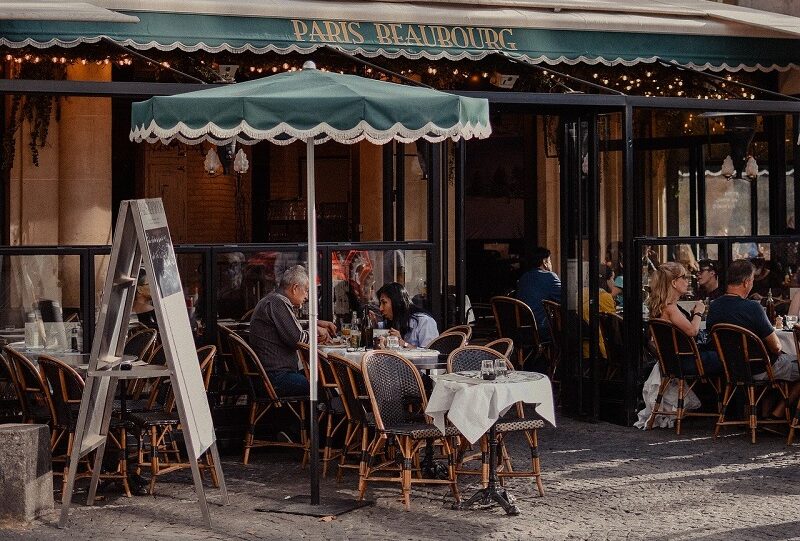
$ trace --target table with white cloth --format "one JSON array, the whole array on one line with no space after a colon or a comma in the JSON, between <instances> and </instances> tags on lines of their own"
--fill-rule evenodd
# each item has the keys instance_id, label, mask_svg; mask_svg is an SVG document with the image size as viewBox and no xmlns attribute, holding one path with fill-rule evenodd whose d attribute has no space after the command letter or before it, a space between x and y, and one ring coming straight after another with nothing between
<instances>
[{"instance_id":1,"label":"table with white cloth","mask_svg":"<svg viewBox=\"0 0 800 541\"><path fill-rule=\"evenodd\" d=\"M781 349L782 351L791 355L796 355L797 352L794 339L793 332L790 330L784 330L776 330L776 333L780 341Z\"/></svg>"},{"instance_id":2,"label":"table with white cloth","mask_svg":"<svg viewBox=\"0 0 800 541\"><path fill-rule=\"evenodd\" d=\"M398 349L391 349L386 351L402 356L412 362L417 369L424 370L434 369L439 367L439 358L440 352L436 350L424 348L400 348ZM366 350L363 348L354 348L339 346L320 345L319 350L325 354L334 353L345 358L352 363L360 366L363 356L368 352L374 350Z\"/></svg>"},{"instance_id":3,"label":"table with white cloth","mask_svg":"<svg viewBox=\"0 0 800 541\"><path fill-rule=\"evenodd\" d=\"M434 425L444 433L445 427L445 416L464 436L470 443L474 443L488 432L489 436L489 464L496 464L497 449L496 422L516 403L521 402L535 405L536 413L553 426L556 426L551 382L545 375L533 372L513 371L494 380L483 380L476 370L433 376L435 386L428 402L426 414L432 417ZM491 467L488 486L480 490L465 503L465 508L477 502L484 503L498 502L508 514L517 515L519 511L505 491L497 491L497 473L495 467Z\"/></svg>"}]
</instances>

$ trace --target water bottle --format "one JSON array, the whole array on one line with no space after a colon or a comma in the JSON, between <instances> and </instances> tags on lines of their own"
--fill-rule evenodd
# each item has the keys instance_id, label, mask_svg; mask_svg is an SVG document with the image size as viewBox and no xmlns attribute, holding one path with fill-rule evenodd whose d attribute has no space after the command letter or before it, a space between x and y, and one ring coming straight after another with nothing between
<instances>
[{"instance_id":1,"label":"water bottle","mask_svg":"<svg viewBox=\"0 0 800 541\"><path fill-rule=\"evenodd\" d=\"M25 326L25 348L29 350L37 350L42 348L41 339L35 313L32 312L27 314Z\"/></svg>"}]
</instances>

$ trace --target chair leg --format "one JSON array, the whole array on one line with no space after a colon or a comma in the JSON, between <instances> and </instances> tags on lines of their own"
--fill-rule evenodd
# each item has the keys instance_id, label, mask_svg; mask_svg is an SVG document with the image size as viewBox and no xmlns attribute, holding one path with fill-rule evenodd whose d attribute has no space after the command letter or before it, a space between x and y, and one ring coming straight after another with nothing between
<instances>
[{"instance_id":1,"label":"chair leg","mask_svg":"<svg viewBox=\"0 0 800 541\"><path fill-rule=\"evenodd\" d=\"M757 414L757 407L755 399L755 389L751 386L747 386L747 394L749 413L749 426L751 433L751 443L756 443Z\"/></svg>"},{"instance_id":2,"label":"chair leg","mask_svg":"<svg viewBox=\"0 0 800 541\"><path fill-rule=\"evenodd\" d=\"M787 440L787 445L792 445L794 437L795 429L800 427L800 401L799 399L796 408L795 415L791 423L789 432Z\"/></svg>"},{"instance_id":3,"label":"chair leg","mask_svg":"<svg viewBox=\"0 0 800 541\"><path fill-rule=\"evenodd\" d=\"M149 494L154 495L154 488L159 470L158 443L157 427L150 427L151 453L151 477L149 487Z\"/></svg>"},{"instance_id":4,"label":"chair leg","mask_svg":"<svg viewBox=\"0 0 800 541\"><path fill-rule=\"evenodd\" d=\"M456 454L458 450L448 442L445 437L442 450L447 452L448 460L448 477L450 481L450 486L453 497L456 504L459 504L461 500L458 488L456 466Z\"/></svg>"},{"instance_id":5,"label":"chair leg","mask_svg":"<svg viewBox=\"0 0 800 541\"><path fill-rule=\"evenodd\" d=\"M648 419L647 426L647 430L652 430L656 415L660 409L661 404L665 390L670 381L670 378L662 377L655 403L654 403L650 418Z\"/></svg>"},{"instance_id":6,"label":"chair leg","mask_svg":"<svg viewBox=\"0 0 800 541\"><path fill-rule=\"evenodd\" d=\"M727 409L734 392L735 388L732 384L726 384L722 404L717 422L715 427L714 434L714 439L716 439L722 427L725 420Z\"/></svg>"},{"instance_id":7,"label":"chair leg","mask_svg":"<svg viewBox=\"0 0 800 541\"><path fill-rule=\"evenodd\" d=\"M529 432L531 456L531 464L540 498L544 496L544 490L541 478L541 469L540 458L538 450L538 430L533 430Z\"/></svg>"},{"instance_id":8,"label":"chair leg","mask_svg":"<svg viewBox=\"0 0 800 541\"><path fill-rule=\"evenodd\" d=\"M120 456L118 468L122 478L122 483L125 493L128 498L132 497L128 480L127 449L126 440L127 436L126 429L123 425L120 429L120 433L118 441L120 449Z\"/></svg>"},{"instance_id":9,"label":"chair leg","mask_svg":"<svg viewBox=\"0 0 800 541\"><path fill-rule=\"evenodd\" d=\"M327 479L328 466L331 458L332 450L331 444L333 428L333 411L326 411L325 416L327 417L325 439L325 445L323 453L323 471L322 473L323 479Z\"/></svg>"},{"instance_id":10,"label":"chair leg","mask_svg":"<svg viewBox=\"0 0 800 541\"><path fill-rule=\"evenodd\" d=\"M489 453L488 436L485 435L480 438L481 454L481 480L483 488L487 488L490 474Z\"/></svg>"},{"instance_id":11,"label":"chair leg","mask_svg":"<svg viewBox=\"0 0 800 541\"><path fill-rule=\"evenodd\" d=\"M681 377L678 381L678 397L676 411L676 434L680 436L681 430L681 423L684 413L684 402L686 389L685 388L685 380Z\"/></svg>"},{"instance_id":12,"label":"chair leg","mask_svg":"<svg viewBox=\"0 0 800 541\"><path fill-rule=\"evenodd\" d=\"M411 439L407 437L401 437L398 442L402 452L401 473L401 486L403 503L406 511L410 511L411 472L412 468L412 447L413 443Z\"/></svg>"},{"instance_id":13,"label":"chair leg","mask_svg":"<svg viewBox=\"0 0 800 541\"><path fill-rule=\"evenodd\" d=\"M250 451L252 447L254 438L255 423L257 408L257 403L252 403L250 407L248 422L248 429L245 435L244 441L243 460L243 465L248 465Z\"/></svg>"}]
</instances>

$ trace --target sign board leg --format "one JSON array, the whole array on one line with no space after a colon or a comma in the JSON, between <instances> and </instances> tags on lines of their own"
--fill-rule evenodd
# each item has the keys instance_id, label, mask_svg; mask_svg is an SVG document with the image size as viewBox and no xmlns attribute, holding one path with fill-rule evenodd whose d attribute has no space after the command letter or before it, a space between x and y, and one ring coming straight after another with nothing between
<instances>
[{"instance_id":1,"label":"sign board leg","mask_svg":"<svg viewBox=\"0 0 800 541\"><path fill-rule=\"evenodd\" d=\"M107 438L99 446L96 451L91 481L87 499L87 505L92 506L94 502L102 466L102 461L104 456ZM113 408L113 400L115 395L118 382L118 378L110 378L107 389L106 396L103 401L104 405L104 413L100 433L107 436L109 430L111 413Z\"/></svg>"},{"instance_id":2,"label":"sign board leg","mask_svg":"<svg viewBox=\"0 0 800 541\"><path fill-rule=\"evenodd\" d=\"M196 493L198 497L198 501L204 521L207 527L211 529L211 524L210 515L199 468L198 461L192 450L187 449L190 461L194 484Z\"/></svg>"},{"instance_id":3,"label":"sign board leg","mask_svg":"<svg viewBox=\"0 0 800 541\"><path fill-rule=\"evenodd\" d=\"M229 505L229 499L223 474L219 455L216 442L215 440L211 445L210 450L219 486L223 501L223 505Z\"/></svg>"}]
</instances>

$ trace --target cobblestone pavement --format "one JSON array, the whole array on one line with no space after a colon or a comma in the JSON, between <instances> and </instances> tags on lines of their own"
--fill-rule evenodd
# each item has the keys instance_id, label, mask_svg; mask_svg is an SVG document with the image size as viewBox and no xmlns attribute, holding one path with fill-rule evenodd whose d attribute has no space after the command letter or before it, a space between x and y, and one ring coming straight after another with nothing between
<instances>
[{"instance_id":1,"label":"cobblestone pavement","mask_svg":"<svg viewBox=\"0 0 800 541\"><path fill-rule=\"evenodd\" d=\"M288 496L308 492L307 471L300 469L296 455L257 450L251 457L251 466L241 466L236 455L222 458L232 504L223 508L215 491L209 487L213 530L204 529L187 472L164 476L157 484L156 495L127 498L112 491L93 509L74 501L68 530L57 530L55 512L24 529L0 529L0 539L18 540L217 539L593 539L704 540L708 541L800 539L800 445L786 447L784 438L762 432L754 446L744 434L731 431L714 443L710 436L710 422L703 420L687 423L681 438L666 428L649 432L602 423L592 424L561 417L559 427L540 431L545 497L539 498L529 479L514 479L507 484L523 514L507 518L498 508L461 511L450 510L450 492L444 487L413 487L411 512L403 511L397 485L371 485L367 495L375 504L326 521L310 517L253 511ZM322 497L355 495L356 477L351 471L338 486L333 478L322 481ZM461 494L467 497L476 489L474 476L460 480ZM522 466L527 452L521 439L513 442L512 451Z\"/></svg>"}]
</instances>

